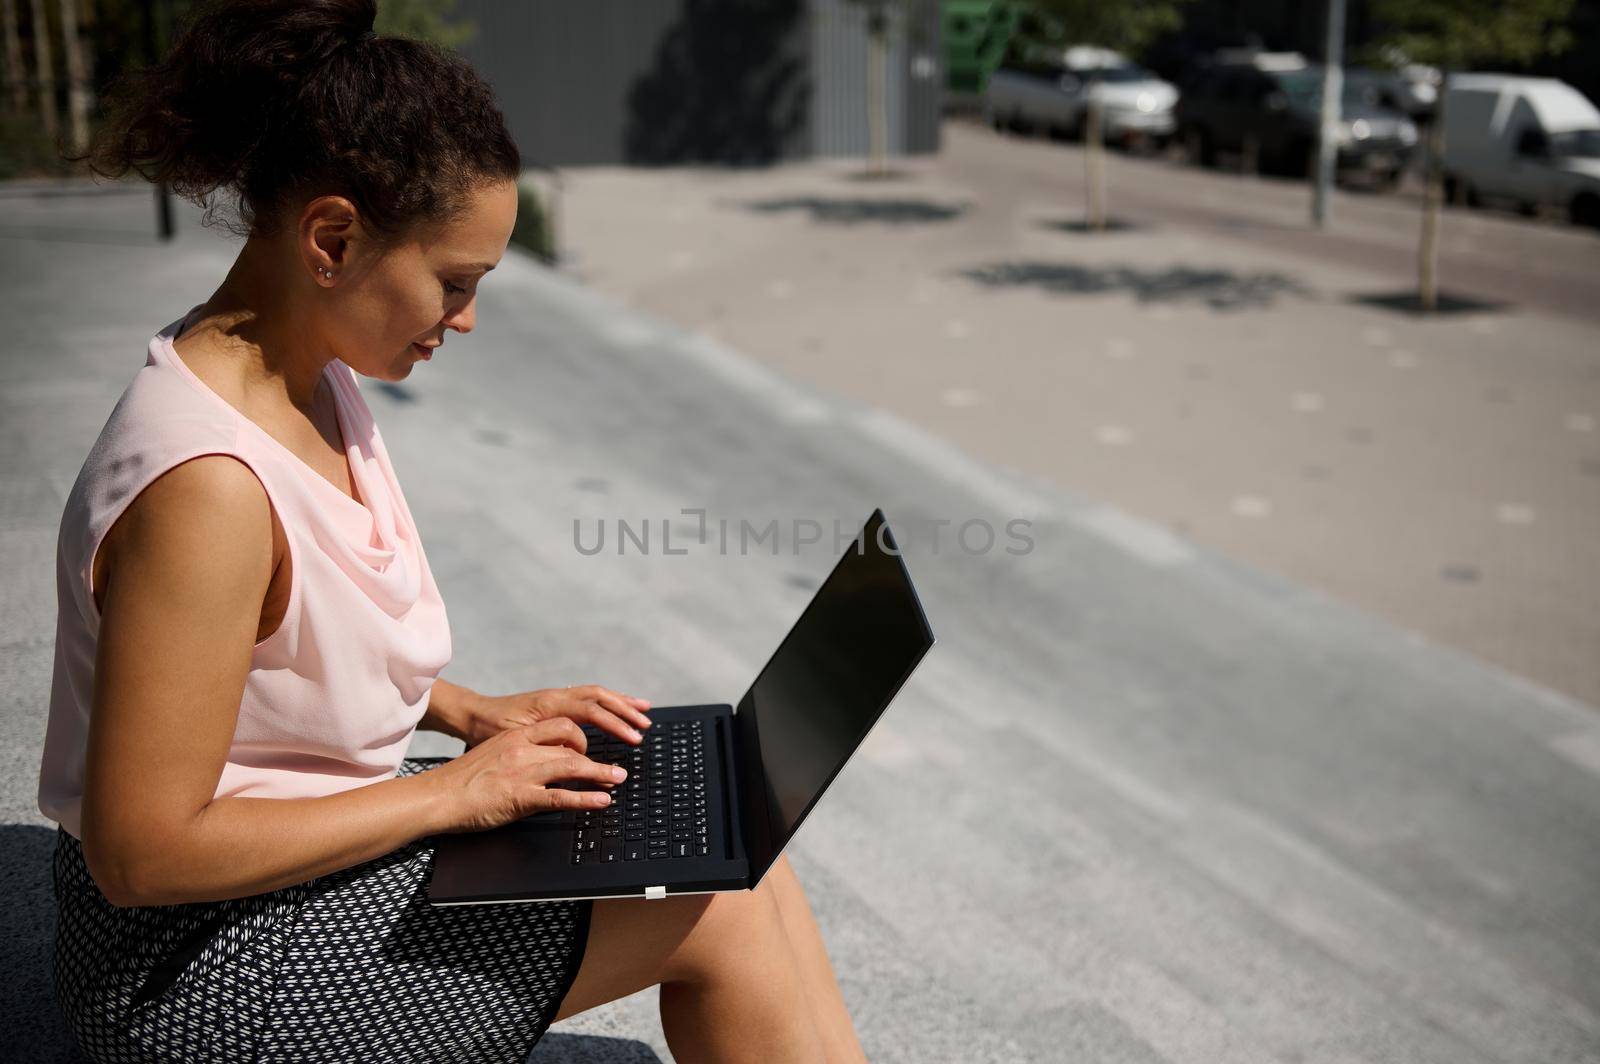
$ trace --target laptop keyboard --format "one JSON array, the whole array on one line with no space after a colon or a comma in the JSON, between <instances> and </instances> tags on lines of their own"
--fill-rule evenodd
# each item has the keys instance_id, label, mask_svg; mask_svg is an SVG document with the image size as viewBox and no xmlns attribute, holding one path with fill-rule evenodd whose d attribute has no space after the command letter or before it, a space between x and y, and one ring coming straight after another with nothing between
<instances>
[{"instance_id":1,"label":"laptop keyboard","mask_svg":"<svg viewBox=\"0 0 1600 1064\"><path fill-rule=\"evenodd\" d=\"M586 756L597 762L623 766L629 774L624 783L612 789L612 804L603 809L577 811L571 860L574 865L708 856L709 848L703 723L698 721L658 722L643 731L644 741L636 747L590 726L584 728L589 743Z\"/></svg>"}]
</instances>

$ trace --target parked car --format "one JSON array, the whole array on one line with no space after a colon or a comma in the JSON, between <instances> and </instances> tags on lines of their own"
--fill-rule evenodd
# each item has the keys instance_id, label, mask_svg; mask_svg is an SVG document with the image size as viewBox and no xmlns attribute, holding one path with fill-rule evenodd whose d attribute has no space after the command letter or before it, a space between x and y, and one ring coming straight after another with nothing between
<instances>
[{"instance_id":1,"label":"parked car","mask_svg":"<svg viewBox=\"0 0 1600 1064\"><path fill-rule=\"evenodd\" d=\"M987 120L995 127L1029 131L1038 130L1081 138L1091 91L1101 103L1104 140L1128 146L1138 142L1161 143L1171 136L1175 128L1172 112L1178 94L1175 87L1117 53L1105 49L1080 47L1067 49L1062 54L1005 63L989 78L984 107Z\"/></svg>"},{"instance_id":2,"label":"parked car","mask_svg":"<svg viewBox=\"0 0 1600 1064\"><path fill-rule=\"evenodd\" d=\"M1052 134L1070 134L1080 128L1085 101L1083 80L1069 68L1061 55L1006 59L990 76L984 95L984 117L993 128L1027 132L1041 131Z\"/></svg>"},{"instance_id":3,"label":"parked car","mask_svg":"<svg viewBox=\"0 0 1600 1064\"><path fill-rule=\"evenodd\" d=\"M1487 197L1513 201L1526 213L1533 213L1541 204L1564 208L1575 223L1600 226L1600 112L1580 91L1556 79L1490 74L1463 74L1450 77L1444 100L1445 141L1443 167L1448 199L1476 203Z\"/></svg>"},{"instance_id":4,"label":"parked car","mask_svg":"<svg viewBox=\"0 0 1600 1064\"><path fill-rule=\"evenodd\" d=\"M1242 152L1253 146L1261 170L1299 176L1309 175L1316 156L1321 118L1322 67L1292 53L1257 53L1245 61L1221 63L1202 73L1180 96L1177 106L1178 134L1195 160L1205 165L1215 165L1219 150ZM1362 176L1384 189L1397 186L1418 143L1417 127L1407 116L1380 105L1374 86L1359 77L1347 80L1341 97L1335 167L1339 177Z\"/></svg>"},{"instance_id":5,"label":"parked car","mask_svg":"<svg viewBox=\"0 0 1600 1064\"><path fill-rule=\"evenodd\" d=\"M1175 132L1174 108L1179 93L1175 86L1112 50L1092 47L1076 47L1065 50L1064 58L1069 70L1090 86L1085 96L1085 106L1090 95L1100 101L1103 136L1107 142L1129 147L1135 144L1164 145Z\"/></svg>"}]
</instances>

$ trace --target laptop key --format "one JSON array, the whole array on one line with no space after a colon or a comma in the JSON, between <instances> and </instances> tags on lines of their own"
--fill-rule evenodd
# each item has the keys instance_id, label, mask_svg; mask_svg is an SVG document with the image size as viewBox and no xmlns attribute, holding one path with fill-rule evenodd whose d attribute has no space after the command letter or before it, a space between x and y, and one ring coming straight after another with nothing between
<instances>
[{"instance_id":1,"label":"laptop key","mask_svg":"<svg viewBox=\"0 0 1600 1064\"><path fill-rule=\"evenodd\" d=\"M624 854L625 860L632 861L643 859L644 855L644 851L642 847L635 843L630 843L625 847Z\"/></svg>"}]
</instances>

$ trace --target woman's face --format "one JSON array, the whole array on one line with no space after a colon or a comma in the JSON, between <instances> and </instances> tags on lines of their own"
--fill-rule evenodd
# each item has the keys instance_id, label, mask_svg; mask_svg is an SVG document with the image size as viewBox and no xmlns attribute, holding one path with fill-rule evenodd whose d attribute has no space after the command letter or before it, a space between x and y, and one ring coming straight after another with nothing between
<instances>
[{"instance_id":1,"label":"woman's face","mask_svg":"<svg viewBox=\"0 0 1600 1064\"><path fill-rule=\"evenodd\" d=\"M477 282L500 262L516 221L517 198L515 182L506 181L481 186L469 195L467 210L447 224L421 228L384 252L353 253L345 266L338 267L333 287L337 300L327 324L329 346L341 360L363 376L390 381L404 380L431 349L442 343L448 330L466 333L474 327Z\"/></svg>"}]
</instances>

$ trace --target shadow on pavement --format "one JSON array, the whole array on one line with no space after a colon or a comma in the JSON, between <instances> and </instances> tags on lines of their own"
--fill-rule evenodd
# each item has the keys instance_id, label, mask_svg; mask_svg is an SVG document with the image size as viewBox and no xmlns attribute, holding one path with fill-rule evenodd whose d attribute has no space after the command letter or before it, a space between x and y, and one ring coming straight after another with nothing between
<instances>
[{"instance_id":1,"label":"shadow on pavement","mask_svg":"<svg viewBox=\"0 0 1600 1064\"><path fill-rule=\"evenodd\" d=\"M537 1044L526 1064L634 1064L661 1064L659 1056L645 1043L635 1040L585 1035L549 1033Z\"/></svg>"},{"instance_id":2,"label":"shadow on pavement","mask_svg":"<svg viewBox=\"0 0 1600 1064\"><path fill-rule=\"evenodd\" d=\"M0 1003L0 1013L8 1017L4 1051L0 1053L5 1059L34 1062L76 1062L82 1060L56 1004L52 982L55 910L50 867L56 836L56 829L30 825L0 825L0 890L4 890L4 904L0 906L0 952L6 959Z\"/></svg>"},{"instance_id":3,"label":"shadow on pavement","mask_svg":"<svg viewBox=\"0 0 1600 1064\"><path fill-rule=\"evenodd\" d=\"M784 211L805 211L810 213L812 221L829 224L856 224L867 223L916 224L944 222L957 218L967 210L967 204L949 205L926 200L908 199L830 198L814 196L796 196L769 200L747 201L741 205L750 210L766 213L776 213Z\"/></svg>"},{"instance_id":4,"label":"shadow on pavement","mask_svg":"<svg viewBox=\"0 0 1600 1064\"><path fill-rule=\"evenodd\" d=\"M921 174L915 170L887 167L883 170L875 172L867 169L851 170L839 176L841 181L867 183L886 181L914 181L920 178Z\"/></svg>"},{"instance_id":5,"label":"shadow on pavement","mask_svg":"<svg viewBox=\"0 0 1600 1064\"><path fill-rule=\"evenodd\" d=\"M1147 223L1137 222L1121 217L1110 216L1105 219L1103 227L1097 229L1089 225L1086 219L1055 220L1041 223L1040 228L1077 234L1093 234L1103 232L1124 232L1154 228Z\"/></svg>"},{"instance_id":6,"label":"shadow on pavement","mask_svg":"<svg viewBox=\"0 0 1600 1064\"><path fill-rule=\"evenodd\" d=\"M1268 307L1281 295L1311 296L1311 290L1294 279L1275 271L1244 274L1218 269L1201 269L1179 266L1162 269L1143 269L1126 266L1088 266L1061 262L1021 261L994 264L962 271L961 275L993 288L1032 286L1057 294L1090 295L1127 291L1142 302L1198 301L1220 310Z\"/></svg>"},{"instance_id":7,"label":"shadow on pavement","mask_svg":"<svg viewBox=\"0 0 1600 1064\"><path fill-rule=\"evenodd\" d=\"M1422 308L1417 292L1413 288L1398 292L1359 294L1348 297L1350 302L1415 315L1425 315L1429 312ZM1438 292L1434 313L1445 314L1509 310L1509 304L1442 292Z\"/></svg>"}]
</instances>

